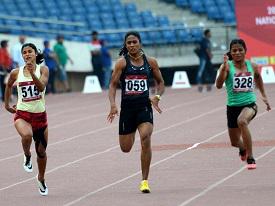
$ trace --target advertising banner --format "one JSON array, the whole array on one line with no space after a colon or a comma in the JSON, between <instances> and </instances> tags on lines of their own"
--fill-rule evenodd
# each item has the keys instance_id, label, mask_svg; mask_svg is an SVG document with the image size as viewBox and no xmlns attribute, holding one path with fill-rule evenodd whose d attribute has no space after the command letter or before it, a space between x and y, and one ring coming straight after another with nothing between
<instances>
[{"instance_id":1,"label":"advertising banner","mask_svg":"<svg viewBox=\"0 0 275 206\"><path fill-rule=\"evenodd\" d=\"M251 59L251 61L256 63L260 65L271 65L275 68L275 0L235 0L236 10L237 28L238 36L245 40L248 49L247 52L247 58Z\"/></svg>"}]
</instances>

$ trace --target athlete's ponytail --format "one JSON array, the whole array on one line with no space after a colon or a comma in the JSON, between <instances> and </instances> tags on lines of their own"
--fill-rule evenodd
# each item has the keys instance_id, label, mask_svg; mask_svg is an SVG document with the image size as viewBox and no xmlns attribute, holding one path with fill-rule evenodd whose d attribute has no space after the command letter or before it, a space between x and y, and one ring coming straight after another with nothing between
<instances>
[{"instance_id":1,"label":"athlete's ponytail","mask_svg":"<svg viewBox=\"0 0 275 206\"><path fill-rule=\"evenodd\" d=\"M120 49L119 56L125 56L128 52L127 48L126 47L125 43L124 43L122 48Z\"/></svg>"}]
</instances>

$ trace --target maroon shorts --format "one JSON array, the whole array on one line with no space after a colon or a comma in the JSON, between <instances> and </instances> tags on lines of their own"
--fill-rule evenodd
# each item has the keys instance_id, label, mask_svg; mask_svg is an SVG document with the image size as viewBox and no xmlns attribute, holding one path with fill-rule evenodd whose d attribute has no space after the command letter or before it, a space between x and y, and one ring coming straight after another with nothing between
<instances>
[{"instance_id":1,"label":"maroon shorts","mask_svg":"<svg viewBox=\"0 0 275 206\"><path fill-rule=\"evenodd\" d=\"M22 119L31 124L33 132L39 129L47 127L48 123L47 122L47 116L46 112L36 113L32 113L24 111L18 110L17 111L15 115L14 120L15 122L18 119Z\"/></svg>"}]
</instances>

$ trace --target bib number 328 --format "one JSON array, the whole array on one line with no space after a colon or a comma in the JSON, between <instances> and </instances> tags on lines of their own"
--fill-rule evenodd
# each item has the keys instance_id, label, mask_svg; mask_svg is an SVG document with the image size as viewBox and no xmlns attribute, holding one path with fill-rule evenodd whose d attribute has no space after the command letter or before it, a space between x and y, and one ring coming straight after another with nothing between
<instances>
[{"instance_id":1,"label":"bib number 328","mask_svg":"<svg viewBox=\"0 0 275 206\"><path fill-rule=\"evenodd\" d=\"M241 91L245 92L252 91L253 89L253 76L243 76L241 77L234 77L233 87L234 91Z\"/></svg>"}]
</instances>

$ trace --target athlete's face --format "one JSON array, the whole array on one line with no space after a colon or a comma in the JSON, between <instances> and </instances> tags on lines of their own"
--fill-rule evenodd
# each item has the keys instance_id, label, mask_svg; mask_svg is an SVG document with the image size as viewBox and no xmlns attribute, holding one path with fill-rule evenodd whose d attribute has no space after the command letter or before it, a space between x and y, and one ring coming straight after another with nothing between
<instances>
[{"instance_id":1,"label":"athlete's face","mask_svg":"<svg viewBox=\"0 0 275 206\"><path fill-rule=\"evenodd\" d=\"M22 53L23 58L26 63L28 62L32 62L36 60L36 55L35 50L31 47L27 46L23 48Z\"/></svg>"},{"instance_id":2,"label":"athlete's face","mask_svg":"<svg viewBox=\"0 0 275 206\"><path fill-rule=\"evenodd\" d=\"M133 55L133 54L137 54L140 50L141 46L139 39L135 36L133 35L129 35L126 39L126 47L129 53Z\"/></svg>"},{"instance_id":3,"label":"athlete's face","mask_svg":"<svg viewBox=\"0 0 275 206\"><path fill-rule=\"evenodd\" d=\"M233 45L232 46L232 47L230 51L232 56L233 60L237 62L242 61L246 58L245 57L246 52L244 48L241 44L235 44Z\"/></svg>"}]
</instances>

